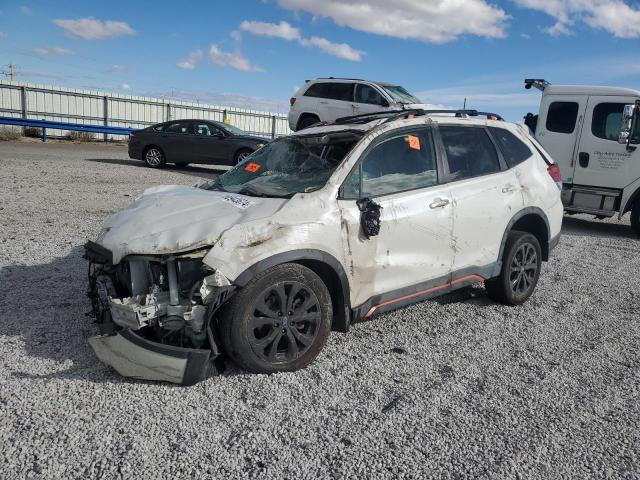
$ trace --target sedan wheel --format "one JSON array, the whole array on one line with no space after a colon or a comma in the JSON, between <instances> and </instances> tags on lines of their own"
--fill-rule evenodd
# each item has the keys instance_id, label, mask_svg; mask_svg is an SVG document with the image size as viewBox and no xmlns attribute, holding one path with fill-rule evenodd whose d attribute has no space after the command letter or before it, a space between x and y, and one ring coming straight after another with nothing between
<instances>
[{"instance_id":1,"label":"sedan wheel","mask_svg":"<svg viewBox=\"0 0 640 480\"><path fill-rule=\"evenodd\" d=\"M156 147L150 147L145 153L144 160L147 165L152 168L158 168L164 166L165 162L164 156L160 149Z\"/></svg>"}]
</instances>

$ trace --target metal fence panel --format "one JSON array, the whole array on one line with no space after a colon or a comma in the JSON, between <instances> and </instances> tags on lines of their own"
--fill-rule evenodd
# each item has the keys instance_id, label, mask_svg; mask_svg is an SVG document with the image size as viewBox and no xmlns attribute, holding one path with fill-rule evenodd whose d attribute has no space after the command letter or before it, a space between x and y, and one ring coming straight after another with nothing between
<instances>
[{"instance_id":1,"label":"metal fence panel","mask_svg":"<svg viewBox=\"0 0 640 480\"><path fill-rule=\"evenodd\" d=\"M192 118L225 121L250 133L269 137L286 135L290 133L286 116L282 114L253 110L163 99L131 96L112 93L74 89L12 81L0 80L0 115L83 124L105 124L122 127L141 128L167 120ZM66 136L69 132L56 130L50 133L54 136ZM108 135L110 139L124 139L121 135Z\"/></svg>"}]
</instances>

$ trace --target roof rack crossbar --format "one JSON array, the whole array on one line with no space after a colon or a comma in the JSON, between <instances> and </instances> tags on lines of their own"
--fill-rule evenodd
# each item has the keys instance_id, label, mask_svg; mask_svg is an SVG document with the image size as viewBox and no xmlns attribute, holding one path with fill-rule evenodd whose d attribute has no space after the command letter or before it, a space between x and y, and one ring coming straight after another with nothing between
<instances>
[{"instance_id":1,"label":"roof rack crossbar","mask_svg":"<svg viewBox=\"0 0 640 480\"><path fill-rule=\"evenodd\" d=\"M428 110L422 109L409 109L405 110L401 110L383 111L338 118L334 123L341 124L366 120L371 121L383 118L388 117L385 123L399 119L409 115L422 116L436 114L454 114L457 116L466 116L475 117L480 116L493 117L497 120L504 121L503 116L490 112L486 112L470 109L458 109L460 110L450 109Z\"/></svg>"}]
</instances>

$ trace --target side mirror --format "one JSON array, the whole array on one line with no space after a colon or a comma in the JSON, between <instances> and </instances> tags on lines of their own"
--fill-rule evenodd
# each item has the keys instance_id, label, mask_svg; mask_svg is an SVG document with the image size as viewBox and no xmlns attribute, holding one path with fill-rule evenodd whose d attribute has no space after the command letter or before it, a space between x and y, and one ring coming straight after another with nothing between
<instances>
[{"instance_id":1,"label":"side mirror","mask_svg":"<svg viewBox=\"0 0 640 480\"><path fill-rule=\"evenodd\" d=\"M633 151L637 148L632 145L636 145L640 143L640 100L638 100L633 104L625 105L622 118L622 123L618 140L620 144L626 144L628 151Z\"/></svg>"}]
</instances>

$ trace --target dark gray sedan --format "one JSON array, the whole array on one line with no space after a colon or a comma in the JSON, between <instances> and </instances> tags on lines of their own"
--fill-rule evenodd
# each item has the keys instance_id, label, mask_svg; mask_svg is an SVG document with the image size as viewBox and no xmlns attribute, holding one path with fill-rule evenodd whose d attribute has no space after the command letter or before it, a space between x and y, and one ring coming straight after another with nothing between
<instances>
[{"instance_id":1,"label":"dark gray sedan","mask_svg":"<svg viewBox=\"0 0 640 480\"><path fill-rule=\"evenodd\" d=\"M130 158L142 160L150 167L159 168L168 163L184 165L192 163L224 165L233 166L270 141L266 138L251 135L236 127L219 122L207 120L175 120L154 125L141 130L134 131L130 136L128 153Z\"/></svg>"}]
</instances>

